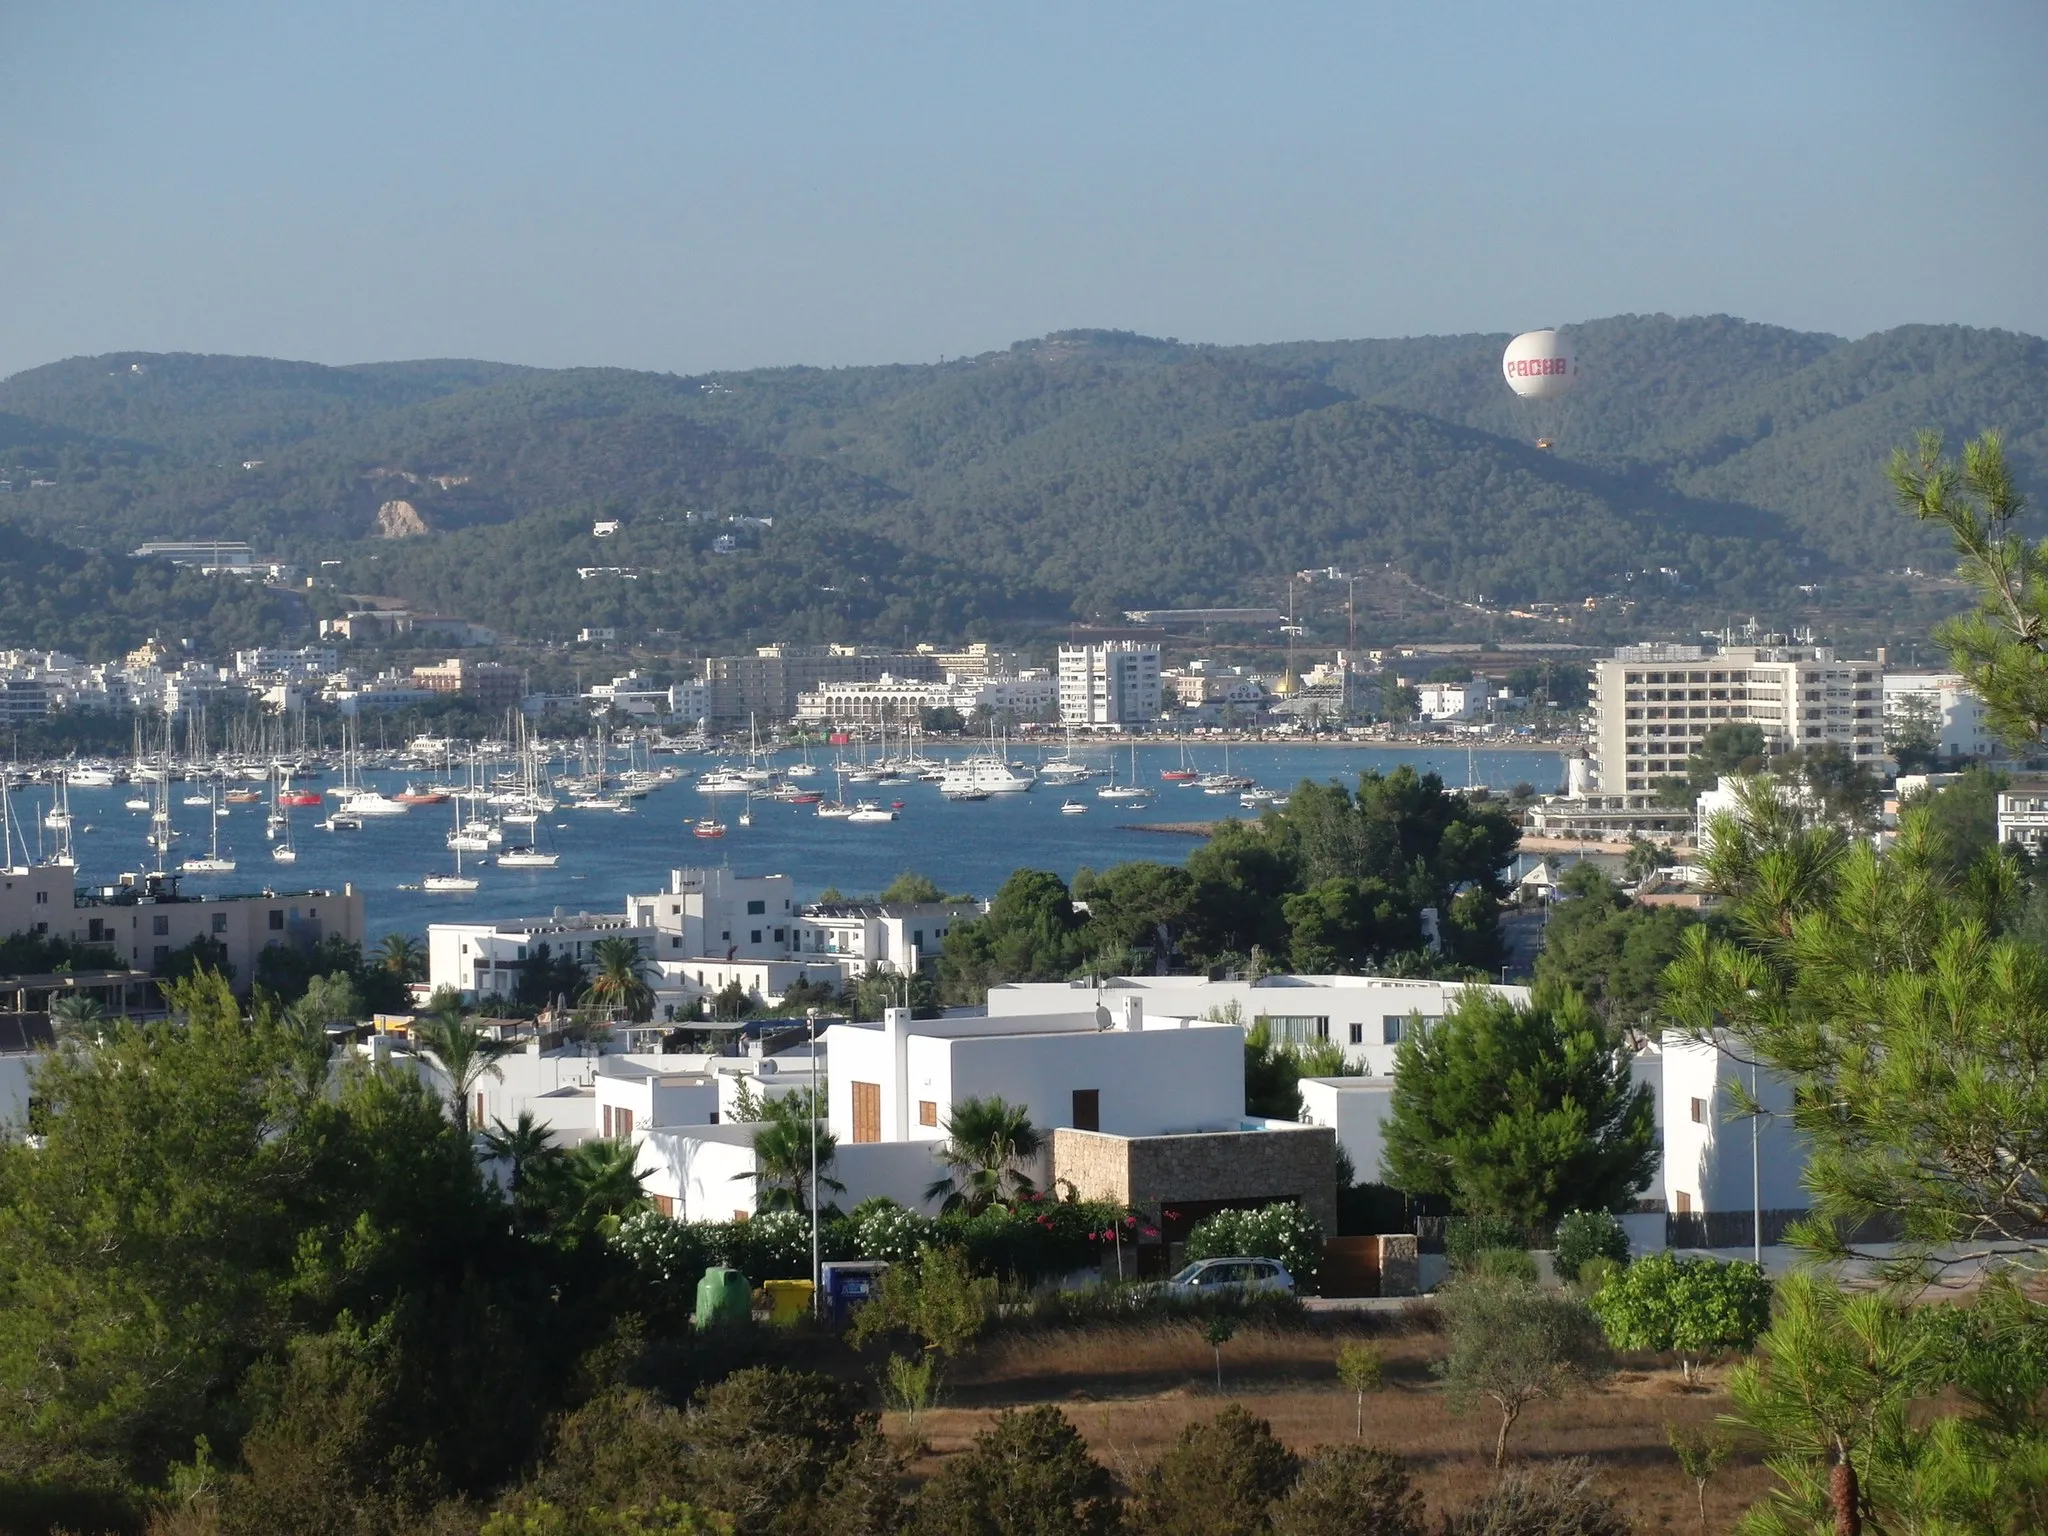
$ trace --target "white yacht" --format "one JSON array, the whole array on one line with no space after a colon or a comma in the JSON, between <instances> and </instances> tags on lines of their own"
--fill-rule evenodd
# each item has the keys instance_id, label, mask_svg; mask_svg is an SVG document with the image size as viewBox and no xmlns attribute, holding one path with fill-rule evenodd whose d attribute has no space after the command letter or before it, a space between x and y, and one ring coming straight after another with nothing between
<instances>
[{"instance_id":1,"label":"white yacht","mask_svg":"<svg viewBox=\"0 0 2048 1536\"><path fill-rule=\"evenodd\" d=\"M1036 781L1030 771L991 755L981 755L951 762L940 782L940 792L950 799L973 799L995 794L1026 792L1032 789Z\"/></svg>"},{"instance_id":2,"label":"white yacht","mask_svg":"<svg viewBox=\"0 0 2048 1536\"><path fill-rule=\"evenodd\" d=\"M896 821L899 815L894 809L882 806L873 801L862 800L844 817L848 822L854 824L867 824Z\"/></svg>"},{"instance_id":3,"label":"white yacht","mask_svg":"<svg viewBox=\"0 0 2048 1536\"><path fill-rule=\"evenodd\" d=\"M727 766L720 766L700 775L695 784L697 791L704 794L745 794L753 790L755 781L749 778L746 773Z\"/></svg>"}]
</instances>

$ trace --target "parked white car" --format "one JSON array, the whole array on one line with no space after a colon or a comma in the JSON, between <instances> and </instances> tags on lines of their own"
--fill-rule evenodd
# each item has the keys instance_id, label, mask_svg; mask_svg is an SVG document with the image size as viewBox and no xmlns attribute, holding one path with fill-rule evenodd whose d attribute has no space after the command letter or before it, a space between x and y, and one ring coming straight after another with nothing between
<instances>
[{"instance_id":1,"label":"parked white car","mask_svg":"<svg viewBox=\"0 0 2048 1536\"><path fill-rule=\"evenodd\" d=\"M1256 1257L1218 1257L1191 1262L1169 1280L1166 1285L1173 1291L1194 1296L1271 1291L1289 1294L1295 1292L1295 1282L1287 1269L1276 1260Z\"/></svg>"}]
</instances>

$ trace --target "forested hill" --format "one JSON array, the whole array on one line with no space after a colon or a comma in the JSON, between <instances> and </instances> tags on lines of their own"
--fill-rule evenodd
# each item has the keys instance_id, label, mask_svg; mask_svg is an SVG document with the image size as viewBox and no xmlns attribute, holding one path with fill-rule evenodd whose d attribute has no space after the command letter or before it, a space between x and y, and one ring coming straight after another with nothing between
<instances>
[{"instance_id":1,"label":"forested hill","mask_svg":"<svg viewBox=\"0 0 2048 1536\"><path fill-rule=\"evenodd\" d=\"M1849 591L1903 565L1943 566L1942 544L1895 513L1880 473L1887 453L1925 426L1961 437L2000 427L2028 484L2048 465L2048 343L2011 333L1915 325L1853 341L1715 317L1622 316L1573 325L1582 386L1554 407L1516 402L1499 379L1500 334L1214 348L1106 331L1067 332L941 365L746 371L688 378L611 369L538 370L469 360L334 367L262 359L130 354L69 360L0 380L0 513L70 545L115 553L149 537L240 536L298 560L338 559L347 581L472 613L536 638L614 622L711 643L777 634L819 639L1004 631L1141 606L1274 601L1291 570L1326 565L1371 569L1463 602L1569 601L1627 589L1648 606L1771 612L1797 585ZM0 579L23 582L25 551L0 546ZM400 545L376 537L381 526L428 530ZM592 517L621 519L617 538L593 540ZM0 618L0 646L25 639Z\"/></svg>"}]
</instances>

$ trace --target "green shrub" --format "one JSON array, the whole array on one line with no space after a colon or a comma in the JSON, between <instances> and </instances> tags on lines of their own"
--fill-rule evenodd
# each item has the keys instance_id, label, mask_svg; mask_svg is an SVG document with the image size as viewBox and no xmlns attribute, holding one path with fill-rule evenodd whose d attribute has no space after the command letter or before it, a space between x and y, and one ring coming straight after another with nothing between
<instances>
[{"instance_id":1,"label":"green shrub","mask_svg":"<svg viewBox=\"0 0 2048 1536\"><path fill-rule=\"evenodd\" d=\"M1129 1528L1141 1536L1261 1536L1270 1531L1269 1508L1287 1493L1295 1481L1299 1463L1265 1421L1233 1403L1208 1423L1187 1425L1163 1458L1141 1477L1128 1513Z\"/></svg>"},{"instance_id":2,"label":"green shrub","mask_svg":"<svg viewBox=\"0 0 2048 1536\"><path fill-rule=\"evenodd\" d=\"M1680 1258L1666 1251L1645 1256L1609 1280L1589 1301L1616 1349L1679 1353L1689 1363L1701 1355L1751 1347L1770 1320L1771 1283L1757 1266L1746 1261L1723 1262L1701 1257Z\"/></svg>"},{"instance_id":3,"label":"green shrub","mask_svg":"<svg viewBox=\"0 0 2048 1536\"><path fill-rule=\"evenodd\" d=\"M1518 1247L1500 1247L1480 1250L1464 1273L1500 1279L1519 1280L1534 1283L1538 1278L1538 1269L1533 1253Z\"/></svg>"},{"instance_id":4,"label":"green shrub","mask_svg":"<svg viewBox=\"0 0 2048 1536\"><path fill-rule=\"evenodd\" d=\"M1291 1490L1273 1506L1270 1519L1273 1536L1353 1536L1362 1531L1377 1536L1424 1536L1424 1503L1399 1456L1390 1451L1372 1447L1320 1447L1303 1466Z\"/></svg>"},{"instance_id":5,"label":"green shrub","mask_svg":"<svg viewBox=\"0 0 2048 1536\"><path fill-rule=\"evenodd\" d=\"M1298 1296L1274 1290L1247 1289L1216 1292L1128 1283L1091 1285L1071 1290L1045 1291L1033 1297L1025 1307L1009 1314L1010 1323L1031 1327L1197 1321L1216 1315L1229 1315L1243 1323L1282 1327L1299 1323L1306 1314Z\"/></svg>"},{"instance_id":6,"label":"green shrub","mask_svg":"<svg viewBox=\"0 0 2048 1536\"><path fill-rule=\"evenodd\" d=\"M1456 1273L1472 1268L1477 1262L1479 1254L1487 1250L1505 1248L1528 1249L1527 1233L1519 1222L1499 1217L1453 1217L1445 1225L1445 1252L1449 1268Z\"/></svg>"},{"instance_id":7,"label":"green shrub","mask_svg":"<svg viewBox=\"0 0 2048 1536\"><path fill-rule=\"evenodd\" d=\"M1630 1536L1632 1527L1624 1515L1594 1485L1592 1475L1583 1460L1560 1464L1546 1472L1509 1472L1491 1489L1447 1518L1441 1527L1442 1536Z\"/></svg>"},{"instance_id":8,"label":"green shrub","mask_svg":"<svg viewBox=\"0 0 2048 1536\"><path fill-rule=\"evenodd\" d=\"M964 1453L950 1458L921 1494L910 1529L914 1536L1110 1536L1121 1524L1111 1474L1091 1455L1085 1441L1057 1408L1044 1406L1003 1413Z\"/></svg>"},{"instance_id":9,"label":"green shrub","mask_svg":"<svg viewBox=\"0 0 2048 1536\"><path fill-rule=\"evenodd\" d=\"M1630 1260L1627 1234L1618 1217L1608 1212L1582 1212L1570 1212L1557 1223L1553 1244L1555 1269L1559 1275L1568 1279L1579 1277L1587 1260L1603 1257L1622 1267Z\"/></svg>"},{"instance_id":10,"label":"green shrub","mask_svg":"<svg viewBox=\"0 0 2048 1536\"><path fill-rule=\"evenodd\" d=\"M1272 1204L1256 1210L1226 1210L1215 1214L1194 1225L1185 1248L1187 1260L1239 1256L1271 1258L1283 1262L1303 1293L1312 1293L1321 1263L1323 1236L1320 1226L1298 1205L1290 1202Z\"/></svg>"},{"instance_id":11,"label":"green shrub","mask_svg":"<svg viewBox=\"0 0 2048 1536\"><path fill-rule=\"evenodd\" d=\"M1599 1291L1623 1270L1624 1266L1603 1255L1597 1255L1586 1260L1581 1264L1575 1277L1576 1284L1583 1293L1590 1296Z\"/></svg>"}]
</instances>

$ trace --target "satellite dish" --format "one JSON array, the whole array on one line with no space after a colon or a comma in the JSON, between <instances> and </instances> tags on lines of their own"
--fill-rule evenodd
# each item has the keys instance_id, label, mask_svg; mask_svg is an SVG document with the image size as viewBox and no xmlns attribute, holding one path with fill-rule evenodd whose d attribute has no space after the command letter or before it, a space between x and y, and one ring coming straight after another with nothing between
<instances>
[{"instance_id":1,"label":"satellite dish","mask_svg":"<svg viewBox=\"0 0 2048 1536\"><path fill-rule=\"evenodd\" d=\"M1509 343L1503 355L1503 373L1509 387L1519 397L1534 400L1552 400L1567 394L1578 382L1575 351L1569 339L1553 328L1520 334Z\"/></svg>"}]
</instances>

